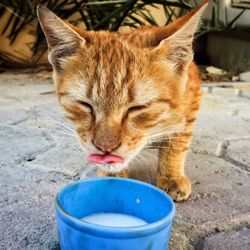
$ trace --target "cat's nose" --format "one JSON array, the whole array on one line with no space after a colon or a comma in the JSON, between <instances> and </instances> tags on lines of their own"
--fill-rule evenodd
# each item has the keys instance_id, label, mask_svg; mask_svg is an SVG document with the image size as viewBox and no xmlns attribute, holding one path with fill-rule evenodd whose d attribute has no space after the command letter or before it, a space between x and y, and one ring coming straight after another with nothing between
<instances>
[{"instance_id":1,"label":"cat's nose","mask_svg":"<svg viewBox=\"0 0 250 250\"><path fill-rule=\"evenodd\" d=\"M95 142L93 139L92 142L97 149L102 152L106 154L109 153L110 153L115 150L120 146L120 143L115 145L113 144L110 145L106 144L108 145L101 143L102 144Z\"/></svg>"},{"instance_id":2,"label":"cat's nose","mask_svg":"<svg viewBox=\"0 0 250 250\"><path fill-rule=\"evenodd\" d=\"M93 141L92 139L93 144L97 149L106 154L106 153L110 153L117 149L121 144L121 129L119 125L117 124L109 124L102 122L104 123L99 122L94 129L93 136Z\"/></svg>"}]
</instances>

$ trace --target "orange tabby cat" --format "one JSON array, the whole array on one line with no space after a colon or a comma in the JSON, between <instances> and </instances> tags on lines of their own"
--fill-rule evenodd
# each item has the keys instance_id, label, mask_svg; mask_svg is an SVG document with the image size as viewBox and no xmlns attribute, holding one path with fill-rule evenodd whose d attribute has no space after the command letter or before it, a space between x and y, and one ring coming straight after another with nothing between
<instances>
[{"instance_id":1,"label":"orange tabby cat","mask_svg":"<svg viewBox=\"0 0 250 250\"><path fill-rule=\"evenodd\" d=\"M74 124L80 144L88 156L89 161L98 164L106 175L128 176L127 166L140 151L147 145L153 142L161 142L159 152L159 165L157 173L157 186L169 193L175 201L180 201L188 198L191 192L191 183L184 173L184 163L189 144L193 126L199 106L200 96L200 81L196 67L193 62L192 40L201 15L206 7L206 3L166 27L143 27L127 34L113 33L105 31L93 32L88 32L81 30L63 21L45 7L38 7L38 17L46 37L49 49L49 60L53 67L54 71L53 75L60 104L65 108L68 117Z\"/></svg>"}]
</instances>

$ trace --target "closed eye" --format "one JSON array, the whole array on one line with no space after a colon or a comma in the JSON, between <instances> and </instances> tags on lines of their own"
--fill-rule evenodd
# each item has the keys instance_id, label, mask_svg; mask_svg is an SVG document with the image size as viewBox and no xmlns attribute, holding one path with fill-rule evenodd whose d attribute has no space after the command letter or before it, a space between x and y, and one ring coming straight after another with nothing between
<instances>
[{"instance_id":1,"label":"closed eye","mask_svg":"<svg viewBox=\"0 0 250 250\"><path fill-rule=\"evenodd\" d=\"M128 109L128 112L133 112L142 110L148 107L146 106L148 105L136 105L138 106L133 106Z\"/></svg>"},{"instance_id":2,"label":"closed eye","mask_svg":"<svg viewBox=\"0 0 250 250\"><path fill-rule=\"evenodd\" d=\"M88 108L93 114L93 109L92 105L86 102L79 100L77 100L77 103L86 108Z\"/></svg>"}]
</instances>

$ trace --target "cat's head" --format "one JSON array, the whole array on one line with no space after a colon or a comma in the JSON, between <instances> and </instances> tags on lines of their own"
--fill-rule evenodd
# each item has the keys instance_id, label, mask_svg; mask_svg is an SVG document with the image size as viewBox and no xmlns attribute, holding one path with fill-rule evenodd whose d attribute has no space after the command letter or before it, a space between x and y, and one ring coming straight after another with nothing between
<instances>
[{"instance_id":1,"label":"cat's head","mask_svg":"<svg viewBox=\"0 0 250 250\"><path fill-rule=\"evenodd\" d=\"M104 31L96 32L81 31L67 23L63 21L45 7L39 6L38 11L39 19L47 40L49 49L49 60L54 70L54 79L60 104L65 108L68 117L75 127L79 141L88 156L90 161L98 163L107 171L118 172L124 168L147 144L156 140L159 136L181 130L184 122L182 114L185 103L185 88L188 77L188 69L193 58L192 47L193 35L205 6L198 9L166 28L144 28L126 35Z\"/></svg>"}]
</instances>

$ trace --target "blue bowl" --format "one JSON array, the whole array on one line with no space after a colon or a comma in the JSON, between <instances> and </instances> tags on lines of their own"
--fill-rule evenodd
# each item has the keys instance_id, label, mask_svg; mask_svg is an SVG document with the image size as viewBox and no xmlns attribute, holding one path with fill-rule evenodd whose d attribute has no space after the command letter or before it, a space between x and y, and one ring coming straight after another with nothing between
<instances>
[{"instance_id":1,"label":"blue bowl","mask_svg":"<svg viewBox=\"0 0 250 250\"><path fill-rule=\"evenodd\" d=\"M60 245L63 250L167 250L173 220L175 213L175 206L171 198L163 191L149 184L136 180L121 178L106 177L102 178L87 179L71 183L62 189L57 195L55 204L57 223ZM85 222L79 219L95 213L120 213L134 216L145 220L148 224L140 226L130 227L117 227L103 226Z\"/></svg>"}]
</instances>

